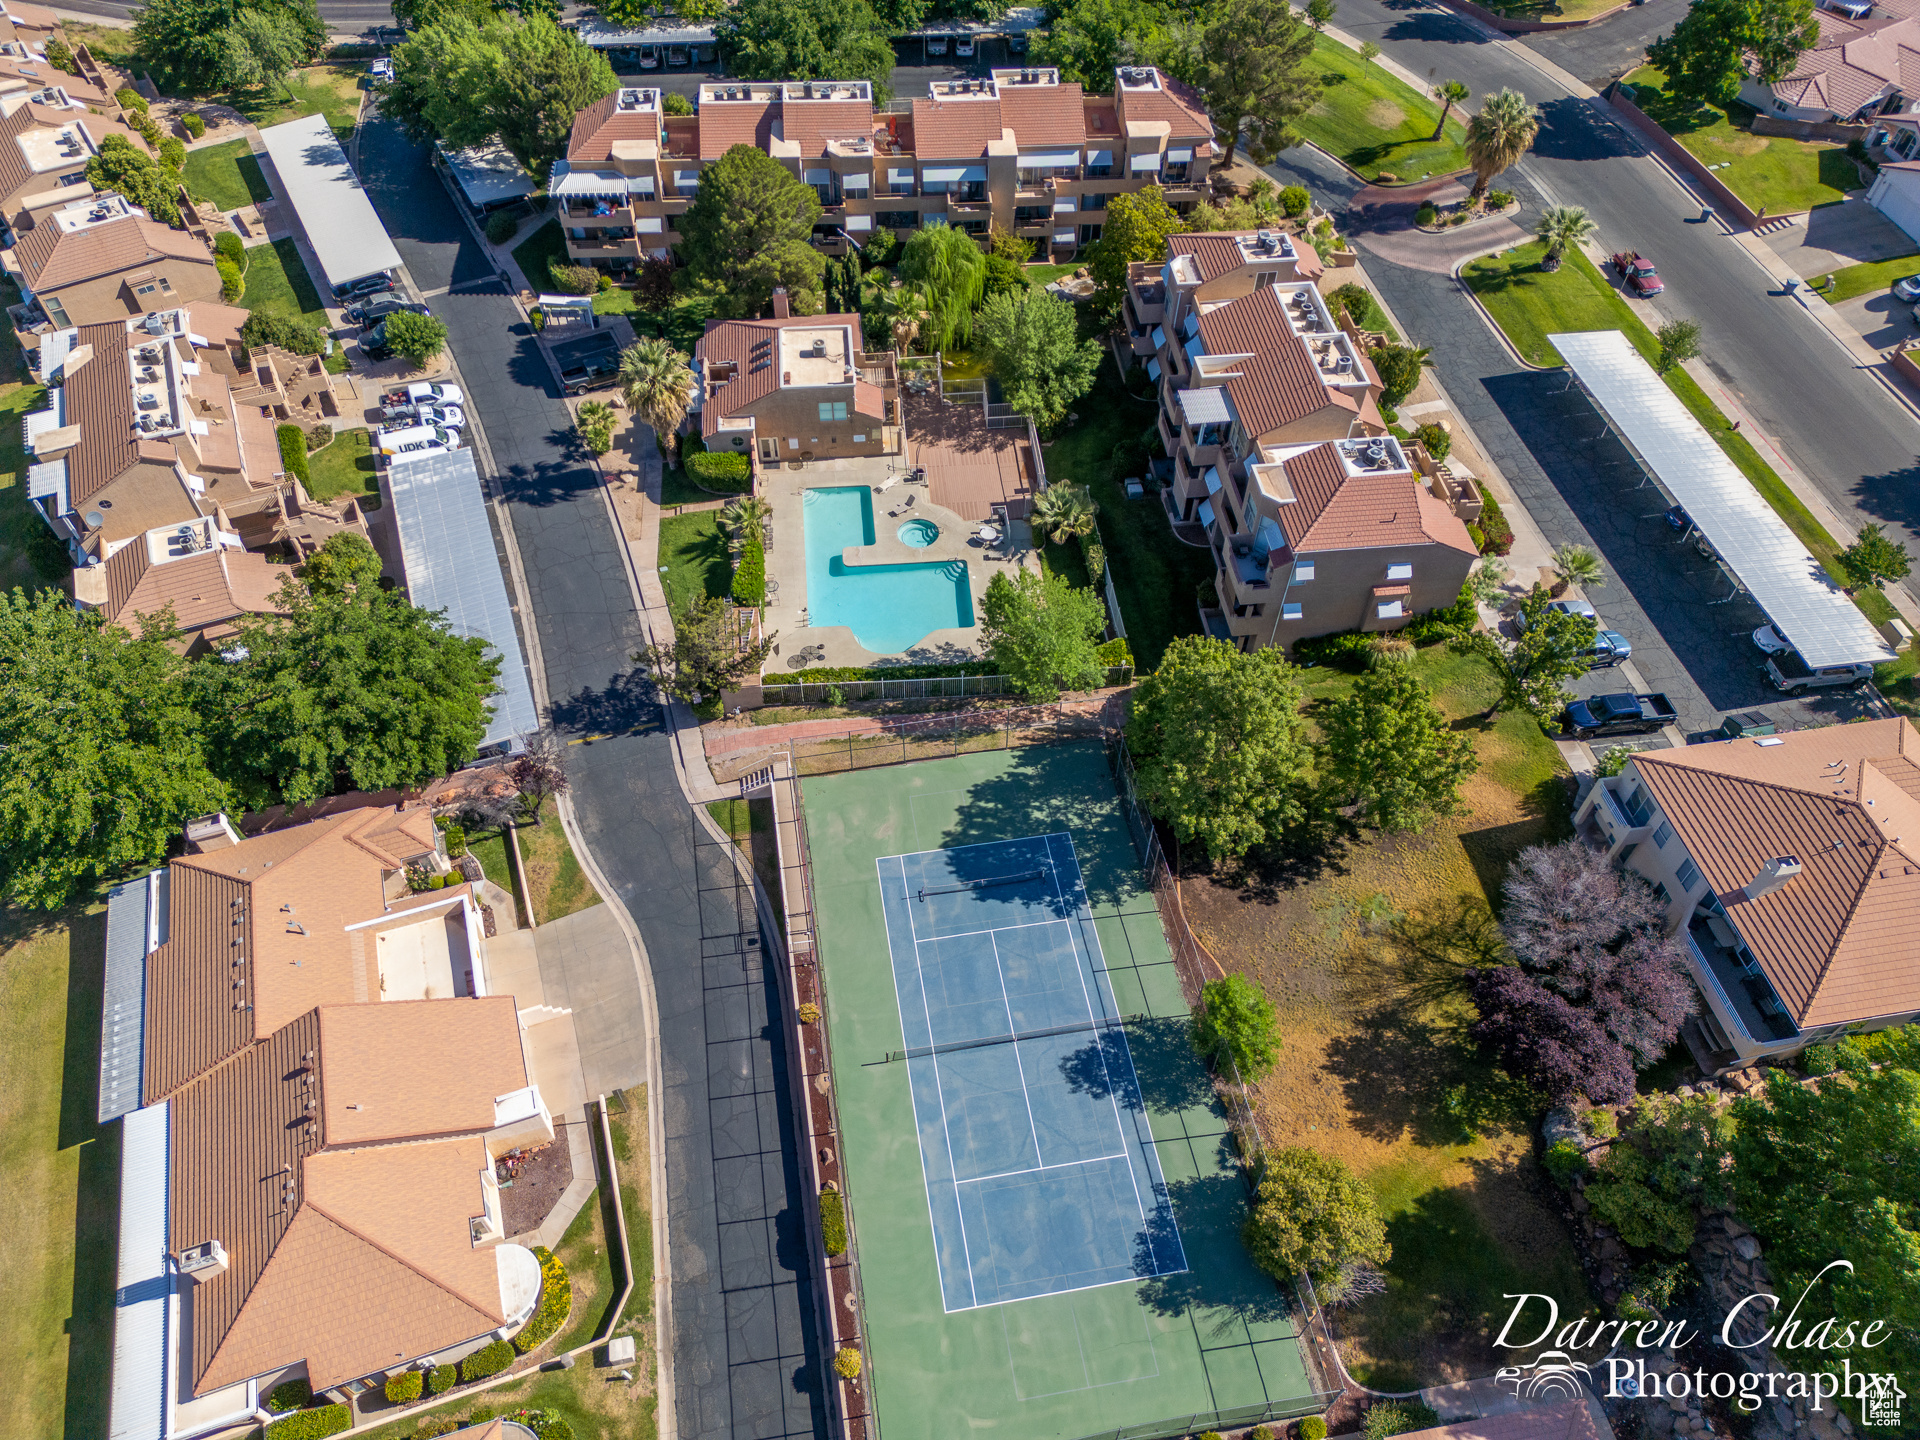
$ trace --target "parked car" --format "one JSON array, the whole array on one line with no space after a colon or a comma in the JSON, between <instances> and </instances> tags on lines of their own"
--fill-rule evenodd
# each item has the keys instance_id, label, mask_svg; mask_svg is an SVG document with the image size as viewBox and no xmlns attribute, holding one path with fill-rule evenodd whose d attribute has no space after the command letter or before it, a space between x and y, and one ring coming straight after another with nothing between
<instances>
[{"instance_id":1,"label":"parked car","mask_svg":"<svg viewBox=\"0 0 1920 1440\"><path fill-rule=\"evenodd\" d=\"M1719 727L1718 736L1728 739L1774 735L1777 731L1776 723L1760 711L1729 713Z\"/></svg>"},{"instance_id":2,"label":"parked car","mask_svg":"<svg viewBox=\"0 0 1920 1440\"><path fill-rule=\"evenodd\" d=\"M394 77L394 67L391 58L382 57L374 60L371 65L368 78L374 83L383 83L392 81Z\"/></svg>"},{"instance_id":3,"label":"parked car","mask_svg":"<svg viewBox=\"0 0 1920 1440\"><path fill-rule=\"evenodd\" d=\"M1007 37L1006 43L1010 55L1023 55L1027 52L1028 44L1028 36L1024 33L1017 33Z\"/></svg>"},{"instance_id":4,"label":"parked car","mask_svg":"<svg viewBox=\"0 0 1920 1440\"><path fill-rule=\"evenodd\" d=\"M1635 694L1622 692L1591 697L1573 702L1563 714L1563 732L1579 739L1607 736L1655 733L1676 719L1676 710L1663 693Z\"/></svg>"},{"instance_id":5,"label":"parked car","mask_svg":"<svg viewBox=\"0 0 1920 1440\"><path fill-rule=\"evenodd\" d=\"M1598 626L1597 614L1591 604L1582 600L1561 600L1551 602L1547 609L1585 619L1593 622ZM1529 622L1525 613L1521 612L1515 616L1516 627L1523 635L1528 628Z\"/></svg>"},{"instance_id":6,"label":"parked car","mask_svg":"<svg viewBox=\"0 0 1920 1440\"><path fill-rule=\"evenodd\" d=\"M1772 684L1784 693L1799 694L1811 688L1855 688L1866 683L1872 678L1873 666L1867 663L1854 663L1814 668L1807 665L1796 651L1790 649L1771 656L1766 662L1765 671Z\"/></svg>"},{"instance_id":7,"label":"parked car","mask_svg":"<svg viewBox=\"0 0 1920 1440\"><path fill-rule=\"evenodd\" d=\"M651 71L660 67L660 56L658 46L651 44L644 44L639 47L638 63L641 71Z\"/></svg>"},{"instance_id":8,"label":"parked car","mask_svg":"<svg viewBox=\"0 0 1920 1440\"><path fill-rule=\"evenodd\" d=\"M382 321L370 330L363 332L359 344L363 355L368 361L379 362L392 358L393 352L388 340L385 322Z\"/></svg>"},{"instance_id":9,"label":"parked car","mask_svg":"<svg viewBox=\"0 0 1920 1440\"><path fill-rule=\"evenodd\" d=\"M1692 527L1692 522L1684 507L1676 504L1668 508L1663 517L1671 529L1683 533Z\"/></svg>"},{"instance_id":10,"label":"parked car","mask_svg":"<svg viewBox=\"0 0 1920 1440\"><path fill-rule=\"evenodd\" d=\"M666 64L671 67L681 67L689 64L689 53L686 47L681 45L670 45L667 51Z\"/></svg>"},{"instance_id":11,"label":"parked car","mask_svg":"<svg viewBox=\"0 0 1920 1440\"><path fill-rule=\"evenodd\" d=\"M945 56L948 52L948 38L943 37L929 37L926 43L926 52L928 56Z\"/></svg>"},{"instance_id":12,"label":"parked car","mask_svg":"<svg viewBox=\"0 0 1920 1440\"><path fill-rule=\"evenodd\" d=\"M333 296L336 301L345 302L361 300L374 295L395 290L396 284L390 272L382 271L353 280L333 289Z\"/></svg>"},{"instance_id":13,"label":"parked car","mask_svg":"<svg viewBox=\"0 0 1920 1440\"><path fill-rule=\"evenodd\" d=\"M464 412L459 406L439 406L421 404L396 407L387 413L388 420L377 428L381 434L422 425L439 425L452 430L464 429Z\"/></svg>"},{"instance_id":14,"label":"parked car","mask_svg":"<svg viewBox=\"0 0 1920 1440\"><path fill-rule=\"evenodd\" d=\"M452 405L462 403L462 393L456 385L440 382L416 382L382 394L381 403L389 415L396 413L396 407L410 407L420 404Z\"/></svg>"},{"instance_id":15,"label":"parked car","mask_svg":"<svg viewBox=\"0 0 1920 1440\"><path fill-rule=\"evenodd\" d=\"M1901 278L1893 283L1892 290L1897 299L1910 302L1920 300L1920 274Z\"/></svg>"},{"instance_id":16,"label":"parked car","mask_svg":"<svg viewBox=\"0 0 1920 1440\"><path fill-rule=\"evenodd\" d=\"M975 53L975 41L970 37L961 37L955 40L954 52L957 58L972 58Z\"/></svg>"},{"instance_id":17,"label":"parked car","mask_svg":"<svg viewBox=\"0 0 1920 1440\"><path fill-rule=\"evenodd\" d=\"M1788 651L1792 648L1790 643L1773 623L1768 623L1754 630L1751 635L1752 642L1765 654L1772 655Z\"/></svg>"},{"instance_id":18,"label":"parked car","mask_svg":"<svg viewBox=\"0 0 1920 1440\"><path fill-rule=\"evenodd\" d=\"M1597 631L1594 642L1580 653L1589 670L1617 667L1632 658L1631 643L1619 632L1607 628Z\"/></svg>"},{"instance_id":19,"label":"parked car","mask_svg":"<svg viewBox=\"0 0 1920 1440\"><path fill-rule=\"evenodd\" d=\"M1644 298L1663 293L1664 286L1653 263L1645 257L1635 252L1617 252L1612 258L1612 263L1622 278L1624 289L1637 296Z\"/></svg>"},{"instance_id":20,"label":"parked car","mask_svg":"<svg viewBox=\"0 0 1920 1440\"><path fill-rule=\"evenodd\" d=\"M428 307L422 303L400 299L397 295L385 294L348 307L342 314L347 323L357 325L363 330L370 328L389 315L403 311L425 315L430 314Z\"/></svg>"}]
</instances>

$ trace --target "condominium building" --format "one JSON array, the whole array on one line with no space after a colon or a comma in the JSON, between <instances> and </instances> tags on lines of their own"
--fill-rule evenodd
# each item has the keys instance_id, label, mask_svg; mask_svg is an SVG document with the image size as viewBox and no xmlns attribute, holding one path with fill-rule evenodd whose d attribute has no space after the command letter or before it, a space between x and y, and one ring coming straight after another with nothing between
<instances>
[{"instance_id":1,"label":"condominium building","mask_svg":"<svg viewBox=\"0 0 1920 1440\"><path fill-rule=\"evenodd\" d=\"M680 239L675 223L697 189L700 171L738 144L760 148L817 190L823 209L812 238L828 254L865 241L877 228L905 234L941 222L983 238L996 228L1033 240L1042 254L1064 257L1098 237L1111 196L1159 184L1177 210L1190 209L1205 197L1213 151L1211 123L1194 92L1151 67L1124 67L1110 96L1089 95L1048 68L996 70L987 78L934 82L929 97L876 108L869 81L711 82L701 85L694 116L666 116L658 89L628 87L581 112L552 179L572 261L618 270L667 253Z\"/></svg>"},{"instance_id":2,"label":"condominium building","mask_svg":"<svg viewBox=\"0 0 1920 1440\"><path fill-rule=\"evenodd\" d=\"M1160 398L1159 432L1172 466L1166 502L1173 523L1202 527L1215 553L1218 607L1202 606L1208 631L1247 650L1341 630L1397 630L1419 612L1453 603L1478 553L1464 523L1478 508L1456 498L1428 459L1389 436L1377 405L1381 386L1359 331L1344 315L1338 323L1315 283L1322 266L1312 251L1278 231L1175 236L1166 263L1131 267L1124 307L1127 335L1116 347L1120 360L1143 359Z\"/></svg>"},{"instance_id":3,"label":"condominium building","mask_svg":"<svg viewBox=\"0 0 1920 1440\"><path fill-rule=\"evenodd\" d=\"M21 317L24 330L42 324L60 328L100 323L200 301L218 301L221 285L213 253L195 235L159 224L118 194L90 194L41 211L26 211L13 249L0 253L0 259L20 289L29 311Z\"/></svg>"}]
</instances>

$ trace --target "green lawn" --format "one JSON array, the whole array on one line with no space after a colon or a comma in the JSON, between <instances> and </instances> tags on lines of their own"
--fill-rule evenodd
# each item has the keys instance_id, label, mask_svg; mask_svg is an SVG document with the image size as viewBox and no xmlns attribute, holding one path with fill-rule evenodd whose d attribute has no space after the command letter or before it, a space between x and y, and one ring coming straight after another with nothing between
<instances>
[{"instance_id":1,"label":"green lawn","mask_svg":"<svg viewBox=\"0 0 1920 1440\"><path fill-rule=\"evenodd\" d=\"M628 1261L634 1284L623 1314L625 1320L642 1323L651 1320L654 1276L651 1218L651 1178L646 1086L641 1086L609 1096L609 1120L628 1236Z\"/></svg>"},{"instance_id":2,"label":"green lawn","mask_svg":"<svg viewBox=\"0 0 1920 1440\"><path fill-rule=\"evenodd\" d=\"M186 188L196 199L210 202L227 212L272 199L272 193L248 139L243 138L195 150L188 154L182 173Z\"/></svg>"},{"instance_id":3,"label":"green lawn","mask_svg":"<svg viewBox=\"0 0 1920 1440\"><path fill-rule=\"evenodd\" d=\"M1614 329L1622 330L1649 362L1658 357L1658 342L1633 308L1616 293L1581 250L1570 250L1560 271L1549 274L1537 268L1545 246L1537 240L1501 255L1471 262L1461 276L1516 347L1537 365L1556 366L1565 363L1546 338L1549 333ZM1845 583L1834 562L1841 547L1731 423L1685 370L1676 367L1664 377L1668 385L1837 583ZM1895 614L1891 606L1879 592L1868 590L1855 595L1855 604L1877 625Z\"/></svg>"},{"instance_id":4,"label":"green lawn","mask_svg":"<svg viewBox=\"0 0 1920 1440\"><path fill-rule=\"evenodd\" d=\"M1836 202L1861 186L1858 169L1841 146L1754 135L1750 126L1755 112L1742 105L1699 105L1666 94L1664 73L1646 65L1629 76L1636 104L1698 159L1714 169L1715 176L1751 207L1777 215Z\"/></svg>"},{"instance_id":5,"label":"green lawn","mask_svg":"<svg viewBox=\"0 0 1920 1440\"><path fill-rule=\"evenodd\" d=\"M0 384L0 591L58 583L71 569L66 550L30 503L23 481L26 463L22 432L23 416L43 406L46 392L38 385Z\"/></svg>"},{"instance_id":6,"label":"green lawn","mask_svg":"<svg viewBox=\"0 0 1920 1440\"><path fill-rule=\"evenodd\" d=\"M1129 395L1104 357L1093 390L1074 403L1081 422L1059 432L1057 441L1043 451L1049 484L1070 481L1088 484L1100 508L1099 527L1138 674L1156 668L1167 645L1177 635L1198 633L1197 587L1213 575L1211 551L1182 543L1173 533L1160 502L1151 493L1140 499L1127 499L1113 453L1122 440L1137 438L1154 422L1155 406Z\"/></svg>"},{"instance_id":7,"label":"green lawn","mask_svg":"<svg viewBox=\"0 0 1920 1440\"><path fill-rule=\"evenodd\" d=\"M308 275L293 237L284 237L266 246L255 246L248 249L243 306L250 311L266 311L298 318L325 331L328 321L319 293Z\"/></svg>"},{"instance_id":8,"label":"green lawn","mask_svg":"<svg viewBox=\"0 0 1920 1440\"><path fill-rule=\"evenodd\" d=\"M1457 107L1441 139L1435 139L1441 107L1377 65L1363 63L1358 52L1320 34L1306 67L1320 77L1325 87L1321 98L1296 124L1301 134L1367 178L1386 170L1407 181L1466 169L1464 129Z\"/></svg>"},{"instance_id":9,"label":"green lawn","mask_svg":"<svg viewBox=\"0 0 1920 1440\"><path fill-rule=\"evenodd\" d=\"M554 284L550 272L551 263L566 263L565 237L559 219L553 219L542 225L512 250L511 254L531 289L537 293L550 291Z\"/></svg>"},{"instance_id":10,"label":"green lawn","mask_svg":"<svg viewBox=\"0 0 1920 1440\"><path fill-rule=\"evenodd\" d=\"M324 502L346 494L357 495L364 509L378 508L381 499L368 431L364 429L337 431L332 443L308 457L310 476L307 488L315 500Z\"/></svg>"},{"instance_id":11,"label":"green lawn","mask_svg":"<svg viewBox=\"0 0 1920 1440\"><path fill-rule=\"evenodd\" d=\"M351 138L358 112L361 78L368 68L365 62L350 62L295 71L283 86L276 85L262 94L224 97L256 126L263 128L317 113L325 114L329 125L344 145Z\"/></svg>"},{"instance_id":12,"label":"green lawn","mask_svg":"<svg viewBox=\"0 0 1920 1440\"><path fill-rule=\"evenodd\" d=\"M1920 273L1920 254L1911 254L1892 259L1849 266L1831 273L1832 287L1818 290L1822 298L1833 304L1889 289L1897 280Z\"/></svg>"},{"instance_id":13,"label":"green lawn","mask_svg":"<svg viewBox=\"0 0 1920 1440\"><path fill-rule=\"evenodd\" d=\"M693 600L704 595L719 597L729 595L733 569L717 510L662 517L657 563L662 568L660 577L671 615L679 616Z\"/></svg>"}]
</instances>

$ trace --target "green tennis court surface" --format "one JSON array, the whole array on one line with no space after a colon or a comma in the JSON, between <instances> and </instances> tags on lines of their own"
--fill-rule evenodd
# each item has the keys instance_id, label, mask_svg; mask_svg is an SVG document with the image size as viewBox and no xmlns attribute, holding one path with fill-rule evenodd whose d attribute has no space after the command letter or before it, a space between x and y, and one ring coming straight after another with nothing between
<instances>
[{"instance_id":1,"label":"green tennis court surface","mask_svg":"<svg viewBox=\"0 0 1920 1440\"><path fill-rule=\"evenodd\" d=\"M1285 1296L1249 1264L1238 1237L1247 1197L1210 1084L1187 1039L1187 1012L1151 894L1143 885L1100 746L1091 744L998 751L807 779L804 794L845 1164L865 1297L871 1386L883 1440L972 1436L988 1428L1022 1440L1063 1440L1225 1412L1315 1409ZM1184 1266L1147 1262L1131 1277L1045 1294L947 1307L967 1265L942 1256L929 1200L932 1179L915 1110L915 1066L956 1056L1019 1058L1022 1092L1056 1101L1089 1088L1090 1057L1080 1054L1120 1016L1139 1100L1138 1159L1116 1172L1161 1177ZM1048 951L1051 980L1033 983L1023 1003L1017 962L1005 993L985 994L983 973L955 983L943 1030L938 1007L909 1035L878 876L890 860L904 904L940 906L949 931L969 905L1017 901L1027 871L1067 867L1074 857L1085 890L1060 912L1092 936ZM999 883L971 897L966 864L939 865L924 853L1059 836L1038 862L1011 846L1012 861L980 868ZM1092 1032L1030 1049L1026 1036L1062 1029L1061 975L1088 973ZM949 1197L967 1186L962 1169L987 1164L986 1136L1030 1134L1036 1148L1055 1143L1037 1110L982 1125L982 1153L944 1177ZM967 984L982 991L981 1009L968 1021ZM1011 1084L975 1082L976 1091L1012 1093ZM1002 1003L998 1031L983 1000ZM941 1228L959 1236L958 1214Z\"/></svg>"}]
</instances>

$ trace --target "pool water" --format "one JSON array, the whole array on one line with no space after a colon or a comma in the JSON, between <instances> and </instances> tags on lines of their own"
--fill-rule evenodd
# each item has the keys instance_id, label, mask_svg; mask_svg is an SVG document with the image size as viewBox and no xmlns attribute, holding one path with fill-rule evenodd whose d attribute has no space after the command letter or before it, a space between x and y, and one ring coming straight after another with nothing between
<instances>
[{"instance_id":1,"label":"pool water","mask_svg":"<svg viewBox=\"0 0 1920 1440\"><path fill-rule=\"evenodd\" d=\"M975 624L968 567L964 560L847 567L842 558L843 549L876 542L871 490L866 486L808 488L803 504L809 622L812 627L848 626L861 647L881 656L906 652L937 629L969 627Z\"/></svg>"},{"instance_id":2,"label":"pool water","mask_svg":"<svg viewBox=\"0 0 1920 1440\"><path fill-rule=\"evenodd\" d=\"M896 533L898 540L911 548L926 548L938 537L939 531L937 524L929 519L916 518L900 526Z\"/></svg>"}]
</instances>

